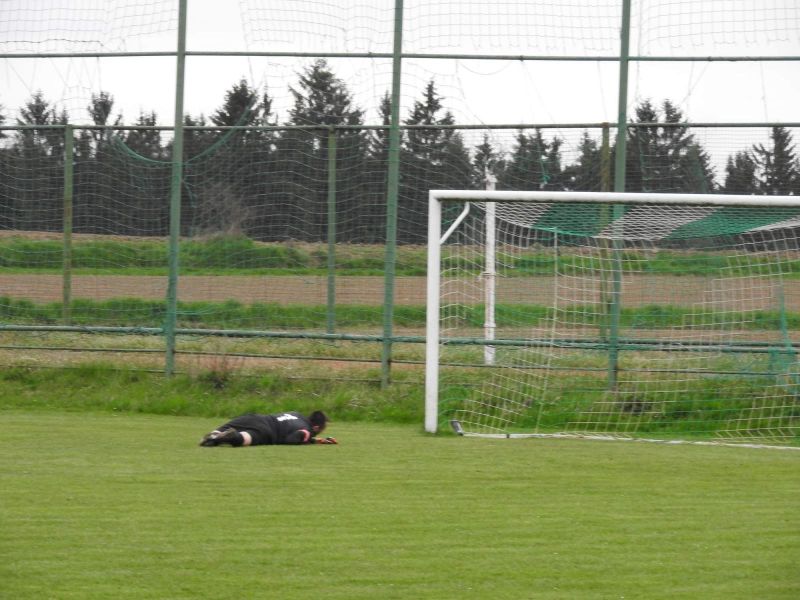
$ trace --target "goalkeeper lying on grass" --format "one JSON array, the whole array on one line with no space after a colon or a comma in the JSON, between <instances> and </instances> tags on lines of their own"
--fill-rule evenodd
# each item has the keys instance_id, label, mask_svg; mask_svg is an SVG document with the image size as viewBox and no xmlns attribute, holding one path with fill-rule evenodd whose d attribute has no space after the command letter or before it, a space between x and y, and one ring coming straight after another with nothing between
<instances>
[{"instance_id":1,"label":"goalkeeper lying on grass","mask_svg":"<svg viewBox=\"0 0 800 600\"><path fill-rule=\"evenodd\" d=\"M315 437L324 430L328 421L327 416L321 411L314 411L308 418L297 412L287 412L264 415L258 414L248 414L237 417L204 436L199 446L210 447L221 445L239 446L293 444L337 444L333 437L319 438Z\"/></svg>"}]
</instances>

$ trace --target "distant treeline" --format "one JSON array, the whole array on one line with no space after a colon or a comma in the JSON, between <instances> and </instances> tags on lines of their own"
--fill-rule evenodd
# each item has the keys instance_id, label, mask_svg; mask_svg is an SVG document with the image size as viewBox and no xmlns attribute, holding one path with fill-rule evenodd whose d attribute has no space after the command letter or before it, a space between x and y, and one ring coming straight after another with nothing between
<instances>
[{"instance_id":1,"label":"distant treeline","mask_svg":"<svg viewBox=\"0 0 800 600\"><path fill-rule=\"evenodd\" d=\"M385 241L389 138L388 129L366 129L365 111L355 105L345 82L336 77L325 60L318 60L305 69L296 85L289 88L295 102L280 130L251 128L280 125L270 97L241 80L226 93L222 104L210 117L186 115L185 126L251 127L237 130L185 130L181 233L190 236L224 233L242 235L261 241L326 241L331 230L338 242L379 243ZM511 150L500 149L487 133L479 144L470 146L433 82L429 82L403 121L400 153L397 235L399 244L425 243L428 193L430 189L484 189L487 173L495 176L499 190L558 190L599 191L609 179L616 150L612 138L608 162L604 164L599 131L584 131L568 165L563 156L564 139L537 129L516 131ZM169 230L169 204L173 142L156 129L157 114L141 113L132 130L76 129L74 140L72 222L74 232L125 235L166 235ZM764 194L800 194L800 169L790 130L773 126L768 143L735 150L728 158L724 175L715 174L709 155L687 125L683 113L668 99L657 106L646 99L635 108L632 123L660 123L628 129L626 191ZM0 130L0 208L0 230L61 231L64 225L65 138L63 129ZM15 125L67 125L70 117L36 92L20 111ZM123 126L121 115L114 116L114 99L108 92L95 94L86 110L94 125ZM387 92L378 107L382 126L390 123L391 100ZM9 124L0 106L0 126Z\"/></svg>"}]
</instances>

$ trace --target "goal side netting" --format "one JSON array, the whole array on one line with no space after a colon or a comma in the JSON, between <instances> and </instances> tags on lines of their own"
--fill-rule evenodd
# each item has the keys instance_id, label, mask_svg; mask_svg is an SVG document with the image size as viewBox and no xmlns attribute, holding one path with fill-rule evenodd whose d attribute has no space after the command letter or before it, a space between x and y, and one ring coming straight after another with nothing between
<instances>
[{"instance_id":1,"label":"goal side netting","mask_svg":"<svg viewBox=\"0 0 800 600\"><path fill-rule=\"evenodd\" d=\"M772 196L549 192L431 191L429 206L425 429L432 432L452 421L460 434L498 436L572 435L641 439L793 444L800 443L800 198Z\"/></svg>"}]
</instances>

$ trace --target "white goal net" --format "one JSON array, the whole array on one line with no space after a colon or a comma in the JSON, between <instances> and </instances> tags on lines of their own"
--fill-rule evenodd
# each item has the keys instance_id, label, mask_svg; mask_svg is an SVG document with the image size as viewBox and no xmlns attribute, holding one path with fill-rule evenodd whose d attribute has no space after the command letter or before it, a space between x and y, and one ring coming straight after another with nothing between
<instances>
[{"instance_id":1,"label":"white goal net","mask_svg":"<svg viewBox=\"0 0 800 600\"><path fill-rule=\"evenodd\" d=\"M800 326L800 198L717 195L542 192L479 192L435 191L430 193L426 400L426 430L432 431L453 420L460 433L497 436L580 435L626 438L796 444L800 438L800 366L797 359Z\"/></svg>"}]
</instances>

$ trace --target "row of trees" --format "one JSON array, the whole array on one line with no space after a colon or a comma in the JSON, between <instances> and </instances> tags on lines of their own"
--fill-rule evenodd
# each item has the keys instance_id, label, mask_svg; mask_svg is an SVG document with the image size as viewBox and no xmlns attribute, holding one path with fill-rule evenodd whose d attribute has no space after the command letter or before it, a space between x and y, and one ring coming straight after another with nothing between
<instances>
[{"instance_id":1,"label":"row of trees","mask_svg":"<svg viewBox=\"0 0 800 600\"><path fill-rule=\"evenodd\" d=\"M336 126L335 212L338 241L379 242L384 238L389 136L387 129L365 129L365 112L355 105L346 84L336 77L325 60L318 60L305 69L290 90L294 102L282 129L186 130L184 150L183 232L188 235L216 232L242 233L263 240L298 239L312 241L326 240L329 217L329 129ZM487 174L495 175L498 189L600 190L603 179L600 139L584 131L571 163L564 161L564 139L538 129L517 131L510 149L497 148L488 135L471 148L431 80L403 120L399 201L398 240L402 243L424 242L428 189L482 189ZM800 194L800 168L790 130L774 126L768 144L755 144L729 155L722 181L718 181L706 150L685 123L685 115L666 99L658 106L647 100L637 105L632 122L654 124L630 128L628 132L626 189L630 191L771 194ZM172 141L163 141L161 130L145 128L158 124L156 113L141 113L131 130L79 129L75 140L74 179L74 227L76 231L137 235L164 235L168 229L168 205ZM62 129L30 129L0 133L0 201L0 229L60 230L61 226L64 137ZM186 126L279 126L269 95L252 88L243 79L226 93L222 105L209 116L185 116ZM36 92L19 112L18 125L66 125L69 117ZM100 91L87 108L93 125L122 127L122 116L114 114L114 98ZM380 124L389 125L392 103L387 93L379 105ZM0 108L0 125L7 121Z\"/></svg>"}]
</instances>

